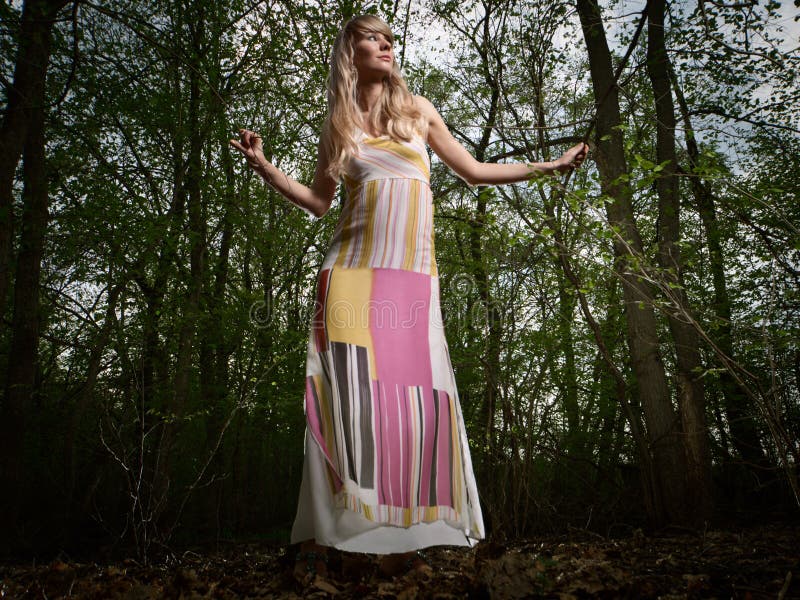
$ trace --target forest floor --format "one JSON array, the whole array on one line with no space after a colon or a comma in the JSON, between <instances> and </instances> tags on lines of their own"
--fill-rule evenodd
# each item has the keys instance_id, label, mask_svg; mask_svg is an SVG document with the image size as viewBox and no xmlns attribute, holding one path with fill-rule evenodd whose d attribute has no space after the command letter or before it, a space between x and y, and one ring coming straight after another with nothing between
<instances>
[{"instance_id":1,"label":"forest floor","mask_svg":"<svg viewBox=\"0 0 800 600\"><path fill-rule=\"evenodd\" d=\"M437 547L425 550L434 572L427 582L411 574L391 579L379 575L376 561L367 555L331 551L329 577L300 584L292 578L294 547L238 544L223 553L186 552L168 564L145 566L131 559L111 564L75 562L63 558L39 565L0 564L0 598L112 598L144 600L154 598L379 598L383 599L514 598L800 598L800 525L770 525L727 531L708 531L704 534L667 534L647 537L638 530L626 538L605 538L579 530L563 536L523 540L503 545L487 541L470 548Z\"/></svg>"}]
</instances>

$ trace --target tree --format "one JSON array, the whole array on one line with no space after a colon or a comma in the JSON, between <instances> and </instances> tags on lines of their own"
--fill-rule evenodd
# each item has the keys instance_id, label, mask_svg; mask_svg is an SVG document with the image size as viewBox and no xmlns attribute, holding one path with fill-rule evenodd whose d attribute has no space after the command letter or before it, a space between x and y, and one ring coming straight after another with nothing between
<instances>
[{"instance_id":1,"label":"tree","mask_svg":"<svg viewBox=\"0 0 800 600\"><path fill-rule=\"evenodd\" d=\"M23 468L23 447L27 426L25 415L33 401L38 367L38 346L40 335L40 273L44 240L47 226L49 197L45 147L47 100L45 85L50 54L54 20L66 2L61 0L27 0L23 5L18 36L19 42L12 87L8 91L8 104L0 132L0 283L0 306L5 307L5 303L14 228L13 193L14 176L21 153L23 164L23 204L19 249L17 258L9 353L0 422L0 484L7 492L0 510L3 516L0 525L5 531L13 532L15 528Z\"/></svg>"},{"instance_id":2,"label":"tree","mask_svg":"<svg viewBox=\"0 0 800 600\"><path fill-rule=\"evenodd\" d=\"M597 104L596 157L603 191L612 200L606 205L609 223L615 230L614 250L616 258L615 269L623 285L629 349L636 380L636 392L644 414L653 456L652 471L645 476L652 486L648 511L654 523L684 523L690 520L692 508L687 501L687 483L684 477L686 467L677 419L672 404L660 351L653 304L654 295L649 282L635 273L641 267L642 247L641 237L635 222L631 202L631 191L626 182L627 171L617 93L611 59L598 4L592 0L579 0L577 5L588 53L593 88Z\"/></svg>"}]
</instances>

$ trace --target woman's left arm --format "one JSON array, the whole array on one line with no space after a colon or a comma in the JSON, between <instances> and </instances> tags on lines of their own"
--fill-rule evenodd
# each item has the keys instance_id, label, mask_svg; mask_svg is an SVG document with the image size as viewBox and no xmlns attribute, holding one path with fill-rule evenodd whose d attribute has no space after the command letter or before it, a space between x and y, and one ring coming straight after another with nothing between
<instances>
[{"instance_id":1,"label":"woman's left arm","mask_svg":"<svg viewBox=\"0 0 800 600\"><path fill-rule=\"evenodd\" d=\"M525 181L539 174L550 175L579 167L585 158L589 148L585 143L579 143L568 150L560 157L554 161L538 163L483 163L476 160L452 135L435 107L424 96L414 96L416 103L429 122L427 142L439 158L446 164L460 177L471 186L480 185L492 185Z\"/></svg>"}]
</instances>

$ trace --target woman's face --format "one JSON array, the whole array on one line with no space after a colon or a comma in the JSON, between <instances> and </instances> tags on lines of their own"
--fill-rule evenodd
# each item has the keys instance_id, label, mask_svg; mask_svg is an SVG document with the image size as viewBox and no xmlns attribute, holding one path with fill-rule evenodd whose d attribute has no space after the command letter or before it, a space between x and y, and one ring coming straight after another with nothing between
<instances>
[{"instance_id":1,"label":"woman's face","mask_svg":"<svg viewBox=\"0 0 800 600\"><path fill-rule=\"evenodd\" d=\"M394 54L391 42L383 34L369 31L365 32L357 31L355 40L353 62L361 82L380 80L389 75L392 71L394 60Z\"/></svg>"}]
</instances>

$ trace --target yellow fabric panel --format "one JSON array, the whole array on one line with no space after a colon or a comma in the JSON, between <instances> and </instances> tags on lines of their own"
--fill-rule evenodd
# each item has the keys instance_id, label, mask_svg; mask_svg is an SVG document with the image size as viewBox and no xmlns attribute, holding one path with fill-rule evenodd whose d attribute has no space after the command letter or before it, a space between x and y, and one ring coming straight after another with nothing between
<instances>
[{"instance_id":1,"label":"yellow fabric panel","mask_svg":"<svg viewBox=\"0 0 800 600\"><path fill-rule=\"evenodd\" d=\"M342 342L367 348L370 365L370 379L377 380L374 350L369 326L370 312L370 302L372 290L372 268L333 268L331 272L325 311L326 331L330 342Z\"/></svg>"},{"instance_id":2,"label":"yellow fabric panel","mask_svg":"<svg viewBox=\"0 0 800 600\"><path fill-rule=\"evenodd\" d=\"M353 208L352 203L348 203L348 206L345 207L340 218L343 222L343 231L340 248L339 249L335 264L338 266L343 266L349 250L352 241L353 234L352 230L353 218Z\"/></svg>"},{"instance_id":3,"label":"yellow fabric panel","mask_svg":"<svg viewBox=\"0 0 800 600\"><path fill-rule=\"evenodd\" d=\"M365 268L369 266L374 242L375 233L376 207L378 181L370 181L366 183L365 209L367 214L367 219L363 237L360 259L358 265L359 268Z\"/></svg>"},{"instance_id":4,"label":"yellow fabric panel","mask_svg":"<svg viewBox=\"0 0 800 600\"><path fill-rule=\"evenodd\" d=\"M419 182L416 180L409 180L409 187L408 211L405 234L405 255L402 269L412 270L414 266L414 261L416 256L417 234L419 214L419 207L418 203L419 193Z\"/></svg>"},{"instance_id":5,"label":"yellow fabric panel","mask_svg":"<svg viewBox=\"0 0 800 600\"><path fill-rule=\"evenodd\" d=\"M457 411L453 397L448 394L451 434L451 440L450 449L453 465L453 469L451 485L453 506L459 513L462 511L460 490L463 483L462 467L460 450L459 430L455 411Z\"/></svg>"}]
</instances>

